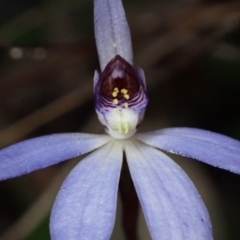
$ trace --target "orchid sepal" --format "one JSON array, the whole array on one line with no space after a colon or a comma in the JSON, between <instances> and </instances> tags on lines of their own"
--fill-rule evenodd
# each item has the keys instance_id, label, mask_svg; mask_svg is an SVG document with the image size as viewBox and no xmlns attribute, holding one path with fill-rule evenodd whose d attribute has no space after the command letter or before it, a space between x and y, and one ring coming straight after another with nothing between
<instances>
[{"instance_id":1,"label":"orchid sepal","mask_svg":"<svg viewBox=\"0 0 240 240\"><path fill-rule=\"evenodd\" d=\"M18 176L40 169L53 165L71 158L76 157L94 150L102 146L107 143L110 139L110 137L106 135L84 134L82 133L64 133L62 134L55 134L44 136L34 138L17 143L12 145L5 148L0 151L0 180L2 180Z\"/></svg>"},{"instance_id":2,"label":"orchid sepal","mask_svg":"<svg viewBox=\"0 0 240 240\"><path fill-rule=\"evenodd\" d=\"M50 224L51 238L52 240L99 239L110 239L111 234L114 226L117 198L117 192L123 155L121 143L111 141L99 149L90 154L74 167L65 180L60 189L56 199L51 213Z\"/></svg>"},{"instance_id":3,"label":"orchid sepal","mask_svg":"<svg viewBox=\"0 0 240 240\"><path fill-rule=\"evenodd\" d=\"M113 59L118 54L131 64L133 63L133 58L131 38L130 30L128 24L123 6L121 1L115 0L94 0L94 27L96 43L98 52L101 69L103 72L103 70L112 58Z\"/></svg>"},{"instance_id":4,"label":"orchid sepal","mask_svg":"<svg viewBox=\"0 0 240 240\"><path fill-rule=\"evenodd\" d=\"M208 131L200 129L183 127L179 127L177 128L168 128L146 133L138 134L137 133L136 138L148 145L173 153L198 160L210 165L224 169L235 173L240 174L240 143L239 141L221 134Z\"/></svg>"},{"instance_id":5,"label":"orchid sepal","mask_svg":"<svg viewBox=\"0 0 240 240\"><path fill-rule=\"evenodd\" d=\"M159 239L164 240L174 239L183 240L212 240L212 230L210 218L206 208L196 188L185 172L170 158L162 152L141 142L134 140L129 141L127 140L124 148L131 176L142 207L143 211L152 239L157 240Z\"/></svg>"}]
</instances>

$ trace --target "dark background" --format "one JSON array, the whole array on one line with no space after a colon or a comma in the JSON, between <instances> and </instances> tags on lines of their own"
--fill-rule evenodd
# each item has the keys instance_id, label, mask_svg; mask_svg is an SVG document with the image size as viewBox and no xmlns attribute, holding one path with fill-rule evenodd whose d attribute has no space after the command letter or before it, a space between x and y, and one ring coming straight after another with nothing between
<instances>
[{"instance_id":1,"label":"dark background","mask_svg":"<svg viewBox=\"0 0 240 240\"><path fill-rule=\"evenodd\" d=\"M144 67L149 91L150 101L141 130L145 131L174 126L186 126L206 129L228 135L240 140L240 1L182 0L175 1L151 0L124 0L124 4L131 31L135 58L135 66ZM93 2L89 0L54 0L50 1L38 0L0 0L0 148L27 138L59 132L104 132L95 115L92 88L93 71L99 67L93 32ZM50 209L58 188L67 172L77 161L73 160L68 162L0 183L0 240L43 240L49 239L48 221ZM240 236L240 176L188 159L176 158L177 162L186 170L197 186L210 212L216 240L238 240ZM123 239L116 233L112 239Z\"/></svg>"}]
</instances>

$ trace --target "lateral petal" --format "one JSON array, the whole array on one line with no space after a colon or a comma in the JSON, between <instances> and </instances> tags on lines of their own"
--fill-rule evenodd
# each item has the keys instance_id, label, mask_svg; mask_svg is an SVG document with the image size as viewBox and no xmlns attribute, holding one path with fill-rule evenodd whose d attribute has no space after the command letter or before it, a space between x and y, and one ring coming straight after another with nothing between
<instances>
[{"instance_id":1,"label":"lateral petal","mask_svg":"<svg viewBox=\"0 0 240 240\"><path fill-rule=\"evenodd\" d=\"M144 214L152 238L158 240L208 240L212 239L211 223L205 206L200 196L195 187L184 171L171 159L163 153L138 141L132 143L126 144L125 150L130 171Z\"/></svg>"},{"instance_id":2,"label":"lateral petal","mask_svg":"<svg viewBox=\"0 0 240 240\"><path fill-rule=\"evenodd\" d=\"M24 174L31 172L38 169L41 169L60 162L83 154L93 150L107 143L110 139L110 137L103 135L99 135L76 133L68 133L64 134L54 134L35 138L27 140L17 143L5 148L0 151L0 180L18 176Z\"/></svg>"},{"instance_id":3,"label":"lateral petal","mask_svg":"<svg viewBox=\"0 0 240 240\"><path fill-rule=\"evenodd\" d=\"M133 57L132 50L131 37L123 6L121 0L94 0L94 19L95 35L97 47L101 69L103 71L108 62L118 54L131 64Z\"/></svg>"},{"instance_id":4,"label":"lateral petal","mask_svg":"<svg viewBox=\"0 0 240 240\"><path fill-rule=\"evenodd\" d=\"M199 160L213 166L221 168L236 173L240 174L240 142L232 138L216 133L204 130L192 128L181 128L168 128L148 133L140 134L135 137L145 143L154 147L156 147L166 151L184 156Z\"/></svg>"},{"instance_id":5,"label":"lateral petal","mask_svg":"<svg viewBox=\"0 0 240 240\"><path fill-rule=\"evenodd\" d=\"M112 141L89 155L84 159L73 169L64 182L58 194L52 210L50 224L51 236L53 240L71 240L82 239L86 240L99 239L109 239L113 229L115 219L117 195L117 191L123 155L121 144Z\"/></svg>"}]
</instances>

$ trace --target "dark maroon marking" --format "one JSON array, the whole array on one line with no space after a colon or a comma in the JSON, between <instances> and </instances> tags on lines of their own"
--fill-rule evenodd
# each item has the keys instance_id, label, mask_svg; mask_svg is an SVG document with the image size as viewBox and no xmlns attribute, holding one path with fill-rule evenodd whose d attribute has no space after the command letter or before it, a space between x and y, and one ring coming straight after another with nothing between
<instances>
[{"instance_id":1,"label":"dark maroon marking","mask_svg":"<svg viewBox=\"0 0 240 240\"><path fill-rule=\"evenodd\" d=\"M127 94L131 97L138 93L139 89L139 82L137 74L135 70L128 62L118 55L110 61L105 68L101 75L100 88L101 93L105 96L111 98L115 98L112 95L114 88L118 88L119 92L116 98L121 99L123 98L123 94L120 92L123 88L128 90ZM112 77L112 73L116 70L117 70L121 73L122 73L123 77L119 77L115 78Z\"/></svg>"}]
</instances>

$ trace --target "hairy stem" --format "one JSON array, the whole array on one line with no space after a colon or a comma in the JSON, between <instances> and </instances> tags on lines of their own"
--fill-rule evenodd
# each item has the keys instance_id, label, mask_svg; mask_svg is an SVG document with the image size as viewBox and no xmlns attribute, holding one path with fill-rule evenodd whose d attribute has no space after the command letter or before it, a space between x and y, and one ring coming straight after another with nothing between
<instances>
[{"instance_id":1,"label":"hairy stem","mask_svg":"<svg viewBox=\"0 0 240 240\"><path fill-rule=\"evenodd\" d=\"M126 239L127 240L135 240L139 239L137 231L137 225L139 213L139 202L130 174L125 155L124 156L119 186L119 190L122 203L122 224Z\"/></svg>"}]
</instances>

